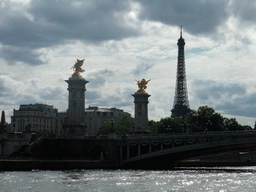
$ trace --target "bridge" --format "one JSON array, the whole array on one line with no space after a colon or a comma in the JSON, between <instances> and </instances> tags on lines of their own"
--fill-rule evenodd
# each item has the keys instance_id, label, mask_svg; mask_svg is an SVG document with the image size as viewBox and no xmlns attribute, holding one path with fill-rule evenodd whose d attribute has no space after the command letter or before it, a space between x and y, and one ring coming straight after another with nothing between
<instances>
[{"instance_id":1,"label":"bridge","mask_svg":"<svg viewBox=\"0 0 256 192\"><path fill-rule=\"evenodd\" d=\"M129 168L158 169L165 169L172 168L176 162L180 160L205 154L210 154L223 152L227 151L238 150L244 151L247 149L256 149L256 131L239 131L233 132L228 131L224 132L209 132L191 133L163 135L144 135L130 136L123 138L121 146L120 153L121 164L125 167Z\"/></svg>"},{"instance_id":2,"label":"bridge","mask_svg":"<svg viewBox=\"0 0 256 192\"><path fill-rule=\"evenodd\" d=\"M85 169L86 168L106 168L149 169L172 169L181 160L202 155L234 151L256 151L256 131L236 131L232 132L228 131L222 132L196 132L176 134L159 134L155 135L151 134L143 135L142 134L136 135L114 136L116 135L90 137L83 139L79 139L57 138L58 139L44 137L28 146L27 151L29 156L36 159L46 159L48 162L43 162L41 168L57 168L53 160L57 160L62 165L60 162L68 161L69 166L67 165L58 167L58 169L77 168Z\"/></svg>"}]
</instances>

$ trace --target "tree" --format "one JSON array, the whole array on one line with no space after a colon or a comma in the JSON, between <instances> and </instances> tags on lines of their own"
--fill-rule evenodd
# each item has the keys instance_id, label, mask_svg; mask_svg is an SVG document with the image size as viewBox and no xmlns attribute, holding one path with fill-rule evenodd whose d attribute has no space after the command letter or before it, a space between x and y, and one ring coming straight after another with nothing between
<instances>
[{"instance_id":1,"label":"tree","mask_svg":"<svg viewBox=\"0 0 256 192\"><path fill-rule=\"evenodd\" d=\"M149 122L149 126L151 134L153 129L154 134L155 133L169 133L173 132L178 133L187 131L192 132L214 131L218 131L231 130L229 131L239 130L252 129L247 126L243 126L238 123L235 118L230 118L223 117L220 113L216 112L213 108L206 106L201 106L196 110L192 109L190 112L189 117L188 119L172 118L171 117L163 118L159 121L158 122L150 121ZM157 130L156 128L157 125Z\"/></svg>"},{"instance_id":2,"label":"tree","mask_svg":"<svg viewBox=\"0 0 256 192\"><path fill-rule=\"evenodd\" d=\"M229 118L231 119L227 118L224 118L224 125L225 129L231 131L240 130L244 130L247 128L243 126L237 122L236 118Z\"/></svg>"},{"instance_id":3,"label":"tree","mask_svg":"<svg viewBox=\"0 0 256 192\"><path fill-rule=\"evenodd\" d=\"M104 135L108 135L110 133L114 132L116 134L120 134L120 135L125 133L128 132L133 122L133 119L127 116L122 116L118 121L114 122L113 122L113 126L112 124L111 122L101 124L98 129L100 133ZM113 127L113 129L112 130L112 125Z\"/></svg>"},{"instance_id":4,"label":"tree","mask_svg":"<svg viewBox=\"0 0 256 192\"><path fill-rule=\"evenodd\" d=\"M104 123L99 126L98 131L101 133L99 134L106 135L107 135L112 132L111 126L112 126L110 122L106 122L108 123Z\"/></svg>"},{"instance_id":5,"label":"tree","mask_svg":"<svg viewBox=\"0 0 256 192\"><path fill-rule=\"evenodd\" d=\"M134 120L131 118L127 116L124 116L120 118L114 125L114 130L116 134L120 134L120 135L125 133L129 131Z\"/></svg>"},{"instance_id":6,"label":"tree","mask_svg":"<svg viewBox=\"0 0 256 192\"><path fill-rule=\"evenodd\" d=\"M200 125L198 121L199 119L197 110L192 109L189 114L189 117L187 123L188 121L188 130L192 132L202 132L205 130L205 126L204 129L201 123Z\"/></svg>"},{"instance_id":7,"label":"tree","mask_svg":"<svg viewBox=\"0 0 256 192\"><path fill-rule=\"evenodd\" d=\"M159 123L158 129L158 133L170 133L174 132L175 133L179 133L183 131L184 121L183 119L178 119L170 117L166 117L168 118L162 118Z\"/></svg>"},{"instance_id":8,"label":"tree","mask_svg":"<svg viewBox=\"0 0 256 192\"><path fill-rule=\"evenodd\" d=\"M224 130L224 128L223 124L224 120L223 116L216 112L215 111L213 108L206 106L200 106L197 111L193 110L191 110L190 115L191 115L188 120L188 121L190 124L191 128L196 129L197 132L198 131L203 131L207 129L209 131L220 131ZM191 130L191 131L195 131L196 130Z\"/></svg>"},{"instance_id":9,"label":"tree","mask_svg":"<svg viewBox=\"0 0 256 192\"><path fill-rule=\"evenodd\" d=\"M149 133L155 134L153 133L158 133L159 122L158 122L151 120L149 121L148 122L148 130L151 132Z\"/></svg>"}]
</instances>

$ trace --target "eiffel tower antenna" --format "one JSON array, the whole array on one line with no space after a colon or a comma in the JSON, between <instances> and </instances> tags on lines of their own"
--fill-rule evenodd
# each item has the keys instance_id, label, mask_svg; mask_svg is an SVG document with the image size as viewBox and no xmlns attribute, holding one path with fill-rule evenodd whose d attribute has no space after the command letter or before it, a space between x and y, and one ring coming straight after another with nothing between
<instances>
[{"instance_id":1,"label":"eiffel tower antenna","mask_svg":"<svg viewBox=\"0 0 256 192\"><path fill-rule=\"evenodd\" d=\"M182 39L182 24L180 27L180 36Z\"/></svg>"}]
</instances>

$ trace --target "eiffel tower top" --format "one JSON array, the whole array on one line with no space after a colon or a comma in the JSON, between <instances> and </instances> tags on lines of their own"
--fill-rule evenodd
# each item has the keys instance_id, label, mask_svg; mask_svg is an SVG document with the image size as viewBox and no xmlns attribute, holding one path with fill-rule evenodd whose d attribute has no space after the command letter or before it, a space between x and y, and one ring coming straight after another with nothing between
<instances>
[{"instance_id":1,"label":"eiffel tower top","mask_svg":"<svg viewBox=\"0 0 256 192\"><path fill-rule=\"evenodd\" d=\"M177 45L182 47L183 46L185 45L185 41L182 36L182 24L180 27L180 39L179 37Z\"/></svg>"}]
</instances>

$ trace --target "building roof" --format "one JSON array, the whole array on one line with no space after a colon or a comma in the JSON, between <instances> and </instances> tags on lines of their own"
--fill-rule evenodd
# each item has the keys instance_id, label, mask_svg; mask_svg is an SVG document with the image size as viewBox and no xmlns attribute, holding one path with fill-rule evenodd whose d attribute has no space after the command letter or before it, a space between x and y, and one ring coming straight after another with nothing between
<instances>
[{"instance_id":1,"label":"building roof","mask_svg":"<svg viewBox=\"0 0 256 192\"><path fill-rule=\"evenodd\" d=\"M121 109L113 108L101 108L88 106L90 107L86 108L85 107L85 112L125 112Z\"/></svg>"}]
</instances>

